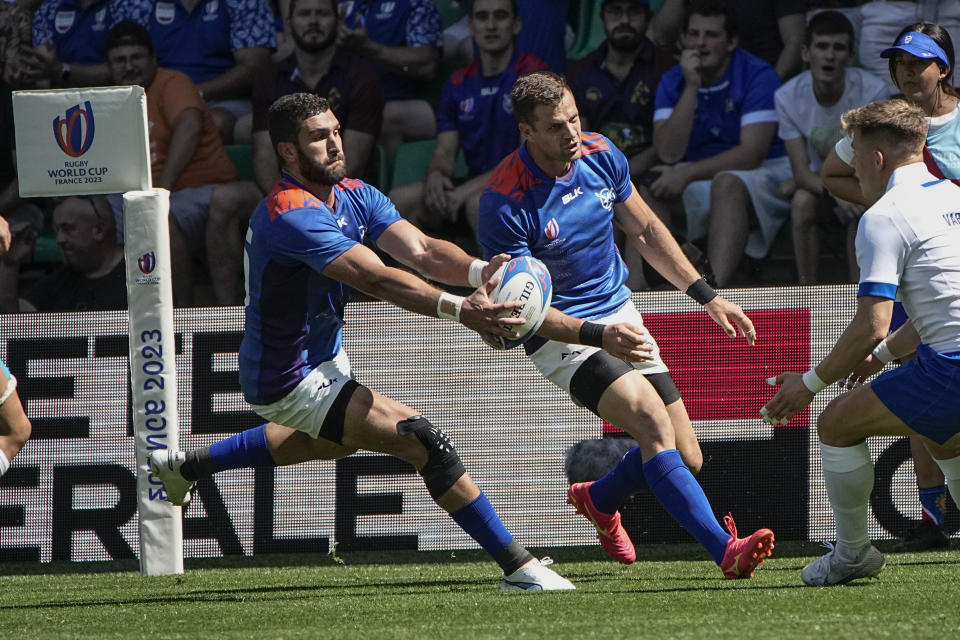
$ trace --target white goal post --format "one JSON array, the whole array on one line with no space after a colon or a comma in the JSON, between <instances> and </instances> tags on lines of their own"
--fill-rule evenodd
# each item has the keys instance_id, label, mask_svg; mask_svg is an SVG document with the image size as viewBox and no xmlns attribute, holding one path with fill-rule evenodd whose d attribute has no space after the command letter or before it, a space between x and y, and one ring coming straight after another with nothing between
<instances>
[{"instance_id":1,"label":"white goal post","mask_svg":"<svg viewBox=\"0 0 960 640\"><path fill-rule=\"evenodd\" d=\"M183 573L182 509L165 501L161 483L151 475L146 458L152 449L178 448L177 390L168 220L169 192L152 188L145 92L139 85L39 91L15 91L13 98L19 188L21 197L123 194L125 252L129 326L129 364L136 448L139 525L140 573L145 576Z\"/></svg>"}]
</instances>

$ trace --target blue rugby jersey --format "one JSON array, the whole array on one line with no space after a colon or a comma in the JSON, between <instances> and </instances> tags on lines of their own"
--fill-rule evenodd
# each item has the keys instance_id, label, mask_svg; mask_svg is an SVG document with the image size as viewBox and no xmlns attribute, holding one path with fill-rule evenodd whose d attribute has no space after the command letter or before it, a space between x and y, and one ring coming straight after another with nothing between
<instances>
[{"instance_id":1,"label":"blue rugby jersey","mask_svg":"<svg viewBox=\"0 0 960 640\"><path fill-rule=\"evenodd\" d=\"M626 200L632 192L628 160L606 137L596 133L582 132L583 157L574 162L570 173L560 179L549 177L535 165L524 145L505 158L496 169L480 199L478 237L487 259L496 254L531 255L544 262L550 272L553 284L553 306L572 316L587 319L596 319L613 313L627 302L631 291L624 285L628 273L613 239L613 205Z\"/></svg>"},{"instance_id":2,"label":"blue rugby jersey","mask_svg":"<svg viewBox=\"0 0 960 640\"><path fill-rule=\"evenodd\" d=\"M59 59L68 64L94 65L102 63L104 59L104 52L103 48L106 32L126 16L125 0L95 0L88 8L82 8L77 0L48 0L39 7L34 15L32 28L34 45L52 44L57 51Z\"/></svg>"},{"instance_id":3,"label":"blue rugby jersey","mask_svg":"<svg viewBox=\"0 0 960 640\"><path fill-rule=\"evenodd\" d=\"M362 23L370 40L391 47L402 47L433 46L442 51L444 43L443 30L439 11L433 0L339 0L338 9L343 12L343 23L353 29ZM419 84L389 71L379 65L370 63L381 77L384 99L389 100L421 98Z\"/></svg>"},{"instance_id":4,"label":"blue rugby jersey","mask_svg":"<svg viewBox=\"0 0 960 640\"><path fill-rule=\"evenodd\" d=\"M141 18L148 27L157 55L160 66L186 73L196 85L205 82L221 75L236 65L233 54L238 49L257 47L276 48L276 34L273 13L267 0L201 0L189 13L178 0L155 0L149 14Z\"/></svg>"},{"instance_id":5,"label":"blue rugby jersey","mask_svg":"<svg viewBox=\"0 0 960 640\"><path fill-rule=\"evenodd\" d=\"M508 154L517 148L519 141L519 133L510 98L511 89L518 76L546 68L546 64L534 55L520 52L516 47L511 61L502 73L491 77L484 77L481 72L479 59L475 58L469 65L454 72L445 84L437 111L437 133L452 130L457 131L466 162L473 174L483 173L493 168Z\"/></svg>"},{"instance_id":6,"label":"blue rugby jersey","mask_svg":"<svg viewBox=\"0 0 960 640\"><path fill-rule=\"evenodd\" d=\"M374 243L386 228L401 219L394 206L384 194L360 180L344 179L335 186L335 205L333 210L289 176L285 175L257 207L251 219L245 242L246 299L244 336L239 351L240 384L246 400L253 404L269 404L285 396L318 365L333 358L341 347L344 307L352 291L347 285L322 275L322 270L346 251L369 238Z\"/></svg>"},{"instance_id":7,"label":"blue rugby jersey","mask_svg":"<svg viewBox=\"0 0 960 640\"><path fill-rule=\"evenodd\" d=\"M762 122L779 122L775 107L774 95L781 83L773 67L759 58L739 48L737 48L720 82L710 87L701 87L698 91L694 122L684 160L692 162L715 156L740 144L741 127ZM656 91L654 122L669 118L682 93L685 84L679 63L664 74ZM771 159L786 155L785 149L779 137L775 135L766 158Z\"/></svg>"}]
</instances>

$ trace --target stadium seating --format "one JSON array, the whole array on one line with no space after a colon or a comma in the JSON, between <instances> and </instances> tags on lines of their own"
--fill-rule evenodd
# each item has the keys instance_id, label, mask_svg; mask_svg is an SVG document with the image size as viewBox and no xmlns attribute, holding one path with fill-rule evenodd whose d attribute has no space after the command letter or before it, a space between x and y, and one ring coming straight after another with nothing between
<instances>
[{"instance_id":1,"label":"stadium seating","mask_svg":"<svg viewBox=\"0 0 960 640\"><path fill-rule=\"evenodd\" d=\"M462 18L464 14L464 10L460 3L456 0L436 0L435 4L438 8L440 14L442 26L445 29L455 23Z\"/></svg>"},{"instance_id":2,"label":"stadium seating","mask_svg":"<svg viewBox=\"0 0 960 640\"><path fill-rule=\"evenodd\" d=\"M436 140L427 140L404 143L398 150L394 159L392 175L390 185L391 189L401 185L425 180L427 167L434 151ZM456 179L464 177L469 173L462 151L458 153L453 175Z\"/></svg>"},{"instance_id":3,"label":"stadium seating","mask_svg":"<svg viewBox=\"0 0 960 640\"><path fill-rule=\"evenodd\" d=\"M373 151L367 170L367 179L378 189L384 193L388 192L390 188L390 180L389 161L386 151L380 144L376 144Z\"/></svg>"},{"instance_id":4,"label":"stadium seating","mask_svg":"<svg viewBox=\"0 0 960 640\"><path fill-rule=\"evenodd\" d=\"M574 9L570 14L576 13L575 22L572 26L575 34L574 42L568 49L566 57L570 60L576 60L591 52L605 40L606 36L600 16L600 8L601 0L575 0Z\"/></svg>"},{"instance_id":5,"label":"stadium seating","mask_svg":"<svg viewBox=\"0 0 960 640\"><path fill-rule=\"evenodd\" d=\"M236 144L234 145L224 145L225 150L236 170L240 180L253 180L252 153L252 146L248 144Z\"/></svg>"},{"instance_id":6,"label":"stadium seating","mask_svg":"<svg viewBox=\"0 0 960 640\"><path fill-rule=\"evenodd\" d=\"M32 255L33 262L37 264L56 264L62 261L62 256L54 234L51 232L39 235L36 239Z\"/></svg>"}]
</instances>

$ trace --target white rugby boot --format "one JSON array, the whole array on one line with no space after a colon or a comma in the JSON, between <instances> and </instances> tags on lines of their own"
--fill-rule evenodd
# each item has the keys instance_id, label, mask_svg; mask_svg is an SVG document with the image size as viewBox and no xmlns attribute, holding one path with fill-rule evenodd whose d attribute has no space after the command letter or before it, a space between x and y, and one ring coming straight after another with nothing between
<instances>
[{"instance_id":1,"label":"white rugby boot","mask_svg":"<svg viewBox=\"0 0 960 640\"><path fill-rule=\"evenodd\" d=\"M196 482L185 479L180 472L180 468L185 461L185 453L181 451L175 451L167 449L158 449L150 453L149 462L152 472L162 483L168 501L175 505L184 506L190 502L191 496L190 492Z\"/></svg>"},{"instance_id":2,"label":"white rugby boot","mask_svg":"<svg viewBox=\"0 0 960 640\"><path fill-rule=\"evenodd\" d=\"M824 586L841 585L860 578L877 578L885 564L885 558L876 548L871 545L860 554L859 558L851 561L840 557L832 544L826 541L823 545L830 549L828 553L805 567L801 572L801 576L804 583L811 586Z\"/></svg>"},{"instance_id":3,"label":"white rugby boot","mask_svg":"<svg viewBox=\"0 0 960 640\"><path fill-rule=\"evenodd\" d=\"M546 566L553 563L552 559L546 557L541 560L533 559L509 575L504 577L500 585L500 590L517 591L575 590L575 585Z\"/></svg>"}]
</instances>

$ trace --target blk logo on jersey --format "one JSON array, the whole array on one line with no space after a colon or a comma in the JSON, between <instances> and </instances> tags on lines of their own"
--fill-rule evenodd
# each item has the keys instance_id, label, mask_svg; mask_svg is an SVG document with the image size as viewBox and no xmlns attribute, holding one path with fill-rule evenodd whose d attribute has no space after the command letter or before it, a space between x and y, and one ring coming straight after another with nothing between
<instances>
[{"instance_id":1,"label":"blk logo on jersey","mask_svg":"<svg viewBox=\"0 0 960 640\"><path fill-rule=\"evenodd\" d=\"M603 209L607 210L611 210L615 196L614 191L609 187L593 194L598 198Z\"/></svg>"},{"instance_id":2,"label":"blk logo on jersey","mask_svg":"<svg viewBox=\"0 0 960 640\"><path fill-rule=\"evenodd\" d=\"M563 204L565 205L579 196L582 195L582 187L577 186L573 191L563 194L561 199Z\"/></svg>"},{"instance_id":3,"label":"blk logo on jersey","mask_svg":"<svg viewBox=\"0 0 960 640\"><path fill-rule=\"evenodd\" d=\"M547 238L551 240L555 240L559 234L559 226L555 218L552 218L543 230Z\"/></svg>"},{"instance_id":4,"label":"blk logo on jersey","mask_svg":"<svg viewBox=\"0 0 960 640\"><path fill-rule=\"evenodd\" d=\"M52 122L55 141L64 153L71 157L76 158L82 156L91 146L94 136L94 116L90 101L85 101L82 109L79 104L70 107L63 116L57 116Z\"/></svg>"}]
</instances>

